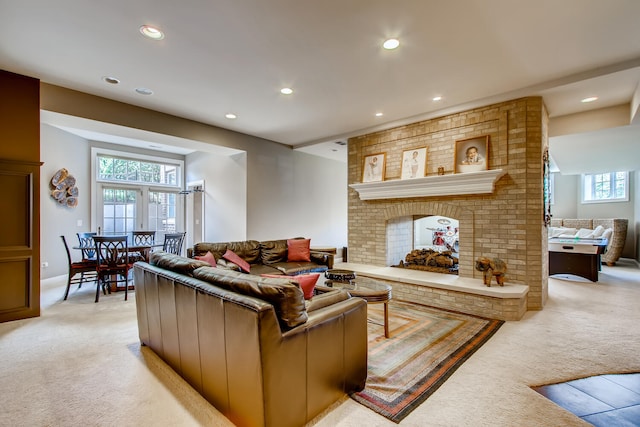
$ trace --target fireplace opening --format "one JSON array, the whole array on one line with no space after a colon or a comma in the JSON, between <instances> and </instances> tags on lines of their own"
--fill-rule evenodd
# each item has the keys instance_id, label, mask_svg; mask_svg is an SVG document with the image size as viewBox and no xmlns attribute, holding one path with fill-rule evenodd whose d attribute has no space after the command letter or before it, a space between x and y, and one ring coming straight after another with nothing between
<instances>
[{"instance_id":1,"label":"fireplace opening","mask_svg":"<svg viewBox=\"0 0 640 427\"><path fill-rule=\"evenodd\" d=\"M435 215L408 217L397 218L388 222L387 227L387 236L388 248L387 259L389 266L449 274L458 274L459 266L459 221L453 218Z\"/></svg>"}]
</instances>

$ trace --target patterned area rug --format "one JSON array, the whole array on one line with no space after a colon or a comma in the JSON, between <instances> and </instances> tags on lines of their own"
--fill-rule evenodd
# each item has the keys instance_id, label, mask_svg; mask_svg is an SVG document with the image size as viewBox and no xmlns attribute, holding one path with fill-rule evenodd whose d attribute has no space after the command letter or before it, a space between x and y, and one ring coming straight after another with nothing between
<instances>
[{"instance_id":1,"label":"patterned area rug","mask_svg":"<svg viewBox=\"0 0 640 427\"><path fill-rule=\"evenodd\" d=\"M368 305L369 329L368 376L364 391L350 395L354 400L395 422L398 423L432 394L478 349L499 329L503 321L487 319L415 304L394 301L389 305L390 339L385 339L383 329L383 304L372 304Z\"/></svg>"}]
</instances>

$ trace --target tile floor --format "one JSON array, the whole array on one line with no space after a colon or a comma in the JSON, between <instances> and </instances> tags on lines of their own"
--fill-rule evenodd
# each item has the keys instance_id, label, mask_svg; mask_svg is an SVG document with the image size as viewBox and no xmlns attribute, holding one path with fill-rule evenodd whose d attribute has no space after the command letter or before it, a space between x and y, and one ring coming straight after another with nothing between
<instances>
[{"instance_id":1,"label":"tile floor","mask_svg":"<svg viewBox=\"0 0 640 427\"><path fill-rule=\"evenodd\" d=\"M532 388L557 404L597 427L610 427L614 426L631 427L640 427L640 373L634 374L615 374L596 376L575 380L563 383L540 386Z\"/></svg>"}]
</instances>

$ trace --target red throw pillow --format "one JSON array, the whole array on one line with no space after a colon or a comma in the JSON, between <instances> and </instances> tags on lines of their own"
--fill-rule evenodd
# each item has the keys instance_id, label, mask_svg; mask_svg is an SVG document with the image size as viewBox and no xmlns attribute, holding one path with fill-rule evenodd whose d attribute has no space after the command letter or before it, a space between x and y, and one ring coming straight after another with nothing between
<instances>
[{"instance_id":1,"label":"red throw pillow","mask_svg":"<svg viewBox=\"0 0 640 427\"><path fill-rule=\"evenodd\" d=\"M308 300L312 298L314 294L314 289L319 277L320 277L320 273L309 273L311 274L306 274L294 276L293 279L299 283L304 295L304 298Z\"/></svg>"},{"instance_id":2,"label":"red throw pillow","mask_svg":"<svg viewBox=\"0 0 640 427\"><path fill-rule=\"evenodd\" d=\"M310 262L310 239L287 239L288 257L287 261L290 262L302 261L303 262Z\"/></svg>"},{"instance_id":3,"label":"red throw pillow","mask_svg":"<svg viewBox=\"0 0 640 427\"><path fill-rule=\"evenodd\" d=\"M247 262L234 252L228 249L227 249L225 253L222 257L222 258L239 266L241 270L247 273L250 273L250 266L248 262Z\"/></svg>"},{"instance_id":4,"label":"red throw pillow","mask_svg":"<svg viewBox=\"0 0 640 427\"><path fill-rule=\"evenodd\" d=\"M320 273L310 273L308 274L304 274L293 276L281 275L265 274L261 274L261 277L277 278L281 278L290 280L296 282L300 285L301 290L303 291L304 297L307 301L313 297L314 293L315 286L320 275Z\"/></svg>"},{"instance_id":5,"label":"red throw pillow","mask_svg":"<svg viewBox=\"0 0 640 427\"><path fill-rule=\"evenodd\" d=\"M217 265L214 255L209 251L203 256L195 256L195 259L204 261L209 263L212 267L216 267Z\"/></svg>"}]
</instances>

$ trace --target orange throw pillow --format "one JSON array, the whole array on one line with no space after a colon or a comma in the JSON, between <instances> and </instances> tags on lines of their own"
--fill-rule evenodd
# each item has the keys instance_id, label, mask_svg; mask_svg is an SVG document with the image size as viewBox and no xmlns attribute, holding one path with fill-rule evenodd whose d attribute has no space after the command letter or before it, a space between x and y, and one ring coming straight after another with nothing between
<instances>
[{"instance_id":1,"label":"orange throw pillow","mask_svg":"<svg viewBox=\"0 0 640 427\"><path fill-rule=\"evenodd\" d=\"M287 239L288 255L287 262L310 262L310 239Z\"/></svg>"}]
</instances>

